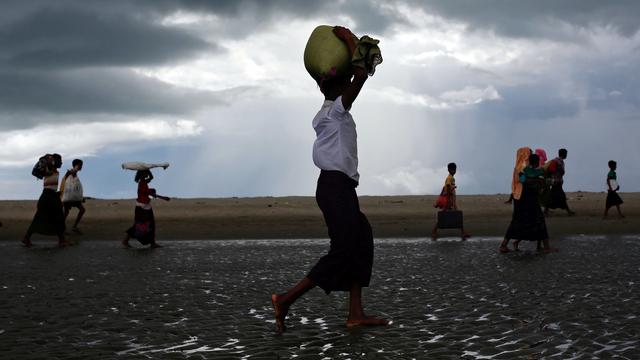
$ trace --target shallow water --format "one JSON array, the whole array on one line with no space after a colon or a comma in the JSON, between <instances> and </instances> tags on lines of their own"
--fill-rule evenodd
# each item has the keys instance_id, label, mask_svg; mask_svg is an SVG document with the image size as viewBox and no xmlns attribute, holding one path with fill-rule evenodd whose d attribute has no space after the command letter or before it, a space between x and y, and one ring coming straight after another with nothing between
<instances>
[{"instance_id":1,"label":"shallow water","mask_svg":"<svg viewBox=\"0 0 640 360\"><path fill-rule=\"evenodd\" d=\"M640 359L640 323L637 312L640 301L640 236L610 237L576 236L556 241L561 253L545 255L535 253L533 243L522 243L523 252L500 255L496 251L500 239L474 239L463 243L457 240L389 239L377 241L372 285L364 293L367 311L393 319L391 327L347 330L344 325L347 298L343 292L326 296L320 289L314 289L291 308L287 334L276 335L269 295L274 291L281 291L297 282L327 249L327 240L213 241L164 242L165 248L124 250L109 242L86 242L69 249L54 249L54 242L40 241L35 249L20 248L16 243L0 243L0 357L13 359L34 358L255 358L382 359L415 358L490 359L583 359Z\"/></svg>"}]
</instances>

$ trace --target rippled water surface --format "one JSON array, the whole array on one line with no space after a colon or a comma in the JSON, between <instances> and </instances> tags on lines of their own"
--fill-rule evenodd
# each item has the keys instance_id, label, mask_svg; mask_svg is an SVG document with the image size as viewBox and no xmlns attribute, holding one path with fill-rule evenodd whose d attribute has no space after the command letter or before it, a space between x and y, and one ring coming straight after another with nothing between
<instances>
[{"instance_id":1,"label":"rippled water surface","mask_svg":"<svg viewBox=\"0 0 640 360\"><path fill-rule=\"evenodd\" d=\"M344 293L325 294L316 288L291 308L287 334L276 335L270 301L271 291L282 291L301 279L328 247L326 240L165 242L166 248L123 250L116 243L88 241L70 249L56 249L53 242L40 241L35 249L23 249L15 243L0 243L0 357L9 359L102 358L219 358L402 359L406 358L499 359L640 359L640 236L592 237L577 236L556 241L561 253L546 255L536 254L532 243L522 243L523 252L501 255L495 252L500 239L451 240L391 239L377 241L372 285L364 293L367 311L393 319L390 327L347 330L344 325L347 299Z\"/></svg>"}]
</instances>

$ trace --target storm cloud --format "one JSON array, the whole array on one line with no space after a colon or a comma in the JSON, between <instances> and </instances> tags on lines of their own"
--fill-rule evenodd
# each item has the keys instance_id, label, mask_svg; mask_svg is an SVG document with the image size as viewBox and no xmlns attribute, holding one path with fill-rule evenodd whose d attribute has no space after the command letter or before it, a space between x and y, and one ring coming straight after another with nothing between
<instances>
[{"instance_id":1,"label":"storm cloud","mask_svg":"<svg viewBox=\"0 0 640 360\"><path fill-rule=\"evenodd\" d=\"M626 37L632 37L640 27L637 16L640 12L640 3L633 1L620 1L576 0L558 1L550 0L528 1L488 0L479 1L469 0L452 0L450 1L412 1L412 6L421 7L429 12L445 18L462 22L468 25L470 29L491 29L504 36L515 37L525 37L548 38L556 40L584 39L576 34L571 34L562 25L568 25L577 30L588 30L593 27L611 27Z\"/></svg>"},{"instance_id":2,"label":"storm cloud","mask_svg":"<svg viewBox=\"0 0 640 360\"><path fill-rule=\"evenodd\" d=\"M36 125L43 122L42 114L56 115L57 121L65 121L60 115L72 114L154 115L176 115L192 113L207 107L229 105L239 94L252 91L250 87L235 88L218 91L211 91L185 88L169 84L128 71L113 69L82 69L73 71L37 74L31 73L0 73L0 82L5 85L0 88L0 117L4 113L7 118L0 124L0 128L22 128ZM15 112L22 113L20 117L15 116Z\"/></svg>"}]
</instances>

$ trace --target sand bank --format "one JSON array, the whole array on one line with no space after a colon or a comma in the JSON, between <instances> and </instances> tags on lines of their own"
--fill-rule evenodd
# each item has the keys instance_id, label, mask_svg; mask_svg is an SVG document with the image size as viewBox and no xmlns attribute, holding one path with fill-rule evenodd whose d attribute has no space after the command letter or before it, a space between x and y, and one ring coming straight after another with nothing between
<instances>
[{"instance_id":1,"label":"sand bank","mask_svg":"<svg viewBox=\"0 0 640 360\"><path fill-rule=\"evenodd\" d=\"M178 240L185 239L253 239L326 238L327 234L322 215L313 197L262 197L258 198L185 199L174 199L170 202L154 201L153 205L158 225L158 238ZM618 219L614 216L605 221L601 220L606 193L568 193L569 203L578 214L570 218L558 210L549 218L547 223L551 237L575 234L627 234L638 233L640 229L640 193L621 193L625 203L622 210L627 214L627 219ZM436 196L364 196L360 198L362 211L369 217L376 238L401 237L426 237L430 233L436 214L433 204ZM91 200L86 201L87 212L81 224L85 239L98 240L113 240L121 238L125 229L130 226L133 218L134 201L130 199L120 200ZM466 229L474 235L485 236L500 236L504 234L510 220L512 208L504 203L508 195L470 195L458 197L459 206L464 212ZM0 220L4 224L0 231L0 240L16 240L22 237L35 212L36 201L0 201ZM75 208L67 222L69 227L76 212ZM442 235L456 235L456 231L443 231Z\"/></svg>"}]
</instances>

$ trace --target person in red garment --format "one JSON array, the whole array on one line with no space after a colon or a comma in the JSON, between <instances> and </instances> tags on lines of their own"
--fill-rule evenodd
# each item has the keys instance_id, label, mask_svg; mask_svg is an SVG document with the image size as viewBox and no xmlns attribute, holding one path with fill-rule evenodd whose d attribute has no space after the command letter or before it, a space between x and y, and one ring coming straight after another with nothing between
<instances>
[{"instance_id":1,"label":"person in red garment","mask_svg":"<svg viewBox=\"0 0 640 360\"><path fill-rule=\"evenodd\" d=\"M122 242L123 248L132 248L128 241L132 238L137 239L141 244L145 245L150 244L152 249L162 247L156 241L155 237L156 233L155 231L156 225L153 210L151 206L151 197L159 198L166 201L170 201L169 197L158 195L155 189L149 188L148 184L153 180L153 176L150 170L137 170L134 180L138 183L138 195L136 203L133 226L126 231L126 235Z\"/></svg>"},{"instance_id":2,"label":"person in red garment","mask_svg":"<svg viewBox=\"0 0 640 360\"><path fill-rule=\"evenodd\" d=\"M438 208L443 211L458 210L457 204L456 193L457 188L454 177L457 171L457 164L452 162L447 165L447 169L449 173L446 179L442 191L433 207ZM432 231L432 240L437 240L438 236L438 223L436 223ZM464 230L464 225L461 228L461 238L464 240L472 236Z\"/></svg>"},{"instance_id":3,"label":"person in red garment","mask_svg":"<svg viewBox=\"0 0 640 360\"><path fill-rule=\"evenodd\" d=\"M563 189L565 171L565 163L568 153L567 149L561 148L558 153L558 157L550 161L547 167L547 172L551 178L552 182L549 194L549 198L545 206L544 214L549 216L549 209L562 209L566 211L569 216L575 215L575 211L571 210L568 204L566 195Z\"/></svg>"}]
</instances>

